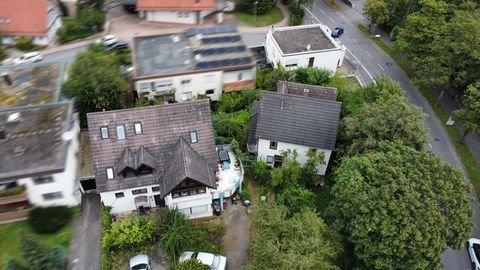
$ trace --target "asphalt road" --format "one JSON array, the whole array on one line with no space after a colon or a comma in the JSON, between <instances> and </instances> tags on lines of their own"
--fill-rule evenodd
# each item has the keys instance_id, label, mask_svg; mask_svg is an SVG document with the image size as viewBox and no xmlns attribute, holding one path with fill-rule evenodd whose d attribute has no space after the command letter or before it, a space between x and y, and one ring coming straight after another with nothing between
<instances>
[{"instance_id":1,"label":"asphalt road","mask_svg":"<svg viewBox=\"0 0 480 270\"><path fill-rule=\"evenodd\" d=\"M428 103L419 92L415 89L407 75L401 70L399 66L367 37L362 33L357 30L356 25L367 20L356 10L352 9L345 5L340 1L335 1L342 7L342 11L336 12L328 7L322 0L317 0L310 9L311 13L312 22L319 22L325 24L331 29L337 26L341 26L345 29L345 33L341 36L340 41L347 47L347 57L358 66L363 80L370 83L374 81L375 77L385 74L398 81L412 103L422 108L424 112L427 116L425 124L429 131L430 139L427 147L433 152L447 162L459 167L465 171L461 162L453 146L441 124ZM442 258L445 270L456 270L471 269L471 264L467 253L465 249L453 250L449 248L443 253ZM471 221L475 224L480 224L480 205L472 193L473 202L472 207L476 213ZM479 228L475 228L471 237L476 237L480 236Z\"/></svg>"}]
</instances>

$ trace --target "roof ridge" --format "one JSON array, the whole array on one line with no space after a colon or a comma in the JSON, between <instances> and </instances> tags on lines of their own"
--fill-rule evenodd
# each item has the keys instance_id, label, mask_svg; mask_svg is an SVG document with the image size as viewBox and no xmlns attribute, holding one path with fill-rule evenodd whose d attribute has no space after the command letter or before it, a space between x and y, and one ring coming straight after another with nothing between
<instances>
[{"instance_id":1,"label":"roof ridge","mask_svg":"<svg viewBox=\"0 0 480 270\"><path fill-rule=\"evenodd\" d=\"M308 84L303 83L293 82L282 80L278 80L279 83L281 83L283 82L287 84L291 84L302 85L313 87L319 88L323 88L325 89L338 91L339 90L335 87L324 86Z\"/></svg>"},{"instance_id":2,"label":"roof ridge","mask_svg":"<svg viewBox=\"0 0 480 270\"><path fill-rule=\"evenodd\" d=\"M200 99L198 100L194 100L186 102L169 104L160 105L156 105L141 107L127 108L123 109L119 109L104 111L91 112L86 115L93 115L111 113L115 113L120 111L124 112L125 111L138 111L150 109L151 110L170 107L184 107L195 104L196 103L200 104L202 103L206 103L210 104L208 99Z\"/></svg>"},{"instance_id":3,"label":"roof ridge","mask_svg":"<svg viewBox=\"0 0 480 270\"><path fill-rule=\"evenodd\" d=\"M340 104L341 106L342 102L340 101L323 99L317 98L313 98L306 96L297 95L285 93L281 93L268 91L262 90L260 100L261 100L263 94L267 94L272 96L279 95L286 96L288 97L302 99L309 102L315 102L319 103L323 102L327 103Z\"/></svg>"}]
</instances>

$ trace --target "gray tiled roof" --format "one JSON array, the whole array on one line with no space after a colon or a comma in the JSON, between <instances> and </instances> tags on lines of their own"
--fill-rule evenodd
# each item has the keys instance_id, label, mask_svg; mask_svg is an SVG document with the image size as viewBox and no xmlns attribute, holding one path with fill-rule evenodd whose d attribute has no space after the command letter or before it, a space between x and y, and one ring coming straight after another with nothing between
<instances>
[{"instance_id":1,"label":"gray tiled roof","mask_svg":"<svg viewBox=\"0 0 480 270\"><path fill-rule=\"evenodd\" d=\"M256 134L249 134L249 144L252 143L252 136L256 142L258 138L289 143L330 150L335 148L337 131L341 107L340 102L283 94L268 92L262 92L258 103L257 124L255 129L250 129Z\"/></svg>"},{"instance_id":2,"label":"gray tiled roof","mask_svg":"<svg viewBox=\"0 0 480 270\"><path fill-rule=\"evenodd\" d=\"M336 101L337 93L336 88L320 86L311 85L282 81L278 80L277 83L277 91L278 93L295 95L321 99L328 100Z\"/></svg>"},{"instance_id":3,"label":"gray tiled roof","mask_svg":"<svg viewBox=\"0 0 480 270\"><path fill-rule=\"evenodd\" d=\"M87 114L92 153L92 158L98 191L103 192L143 186L151 184L159 184L161 175L165 169L170 167L172 158L174 156L175 146L180 138L190 141L190 131L197 131L198 143L191 144L191 148L206 160L209 166L216 168L217 161L215 148L209 100L191 102L111 111L91 113ZM143 145L155 160L155 165L153 175L145 175L136 177L126 178L114 171L115 179L107 180L106 173L106 167L114 167L116 162L122 157L122 153L128 148L135 150L140 149ZM118 140L116 134L116 125L125 125L126 140ZM101 126L108 126L109 134L109 139L102 139L100 131ZM142 128L142 134L135 136L134 123L141 122ZM153 162L148 158L144 158L145 162Z\"/></svg>"},{"instance_id":4,"label":"gray tiled roof","mask_svg":"<svg viewBox=\"0 0 480 270\"><path fill-rule=\"evenodd\" d=\"M160 181L161 193L163 197L169 193L184 180L188 178L213 188L215 187L215 173L212 168L208 165L207 161L194 150L192 148L183 138L180 138L174 148L174 151L171 158L171 166L165 170L161 177L162 181Z\"/></svg>"}]
</instances>

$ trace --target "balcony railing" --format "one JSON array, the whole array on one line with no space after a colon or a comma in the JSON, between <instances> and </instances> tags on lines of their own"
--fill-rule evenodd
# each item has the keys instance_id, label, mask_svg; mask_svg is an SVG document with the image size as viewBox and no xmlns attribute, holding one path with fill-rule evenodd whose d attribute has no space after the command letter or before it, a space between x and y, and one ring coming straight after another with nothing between
<instances>
[{"instance_id":1,"label":"balcony railing","mask_svg":"<svg viewBox=\"0 0 480 270\"><path fill-rule=\"evenodd\" d=\"M4 190L0 192L0 205L10 204L19 202L28 201L28 195L24 186L20 186L10 189Z\"/></svg>"}]
</instances>

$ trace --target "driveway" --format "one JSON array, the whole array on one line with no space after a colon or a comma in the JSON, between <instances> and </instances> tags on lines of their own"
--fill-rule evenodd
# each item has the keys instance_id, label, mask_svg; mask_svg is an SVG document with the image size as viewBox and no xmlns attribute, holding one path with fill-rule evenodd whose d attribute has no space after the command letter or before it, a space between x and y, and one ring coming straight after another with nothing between
<instances>
[{"instance_id":1,"label":"driveway","mask_svg":"<svg viewBox=\"0 0 480 270\"><path fill-rule=\"evenodd\" d=\"M69 270L96 270L100 269L100 258L101 248L100 244L101 238L101 209L100 196L97 194L84 194L82 205L82 215L74 220L73 233L70 243L70 247L68 267Z\"/></svg>"},{"instance_id":2,"label":"driveway","mask_svg":"<svg viewBox=\"0 0 480 270\"><path fill-rule=\"evenodd\" d=\"M237 205L230 204L223 214L226 230L223 241L225 255L227 258L227 269L231 269L236 270L241 269L247 265L248 259L249 235L249 220L246 209L239 200Z\"/></svg>"}]
</instances>

